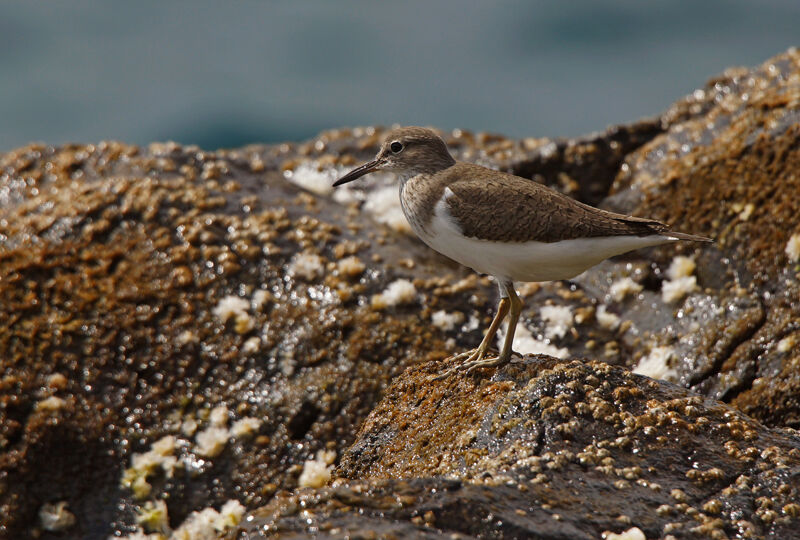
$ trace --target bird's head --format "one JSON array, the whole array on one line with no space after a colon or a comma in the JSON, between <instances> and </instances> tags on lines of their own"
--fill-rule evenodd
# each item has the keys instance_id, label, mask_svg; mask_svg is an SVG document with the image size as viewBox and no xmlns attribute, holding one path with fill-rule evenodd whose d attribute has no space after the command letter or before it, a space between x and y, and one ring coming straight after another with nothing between
<instances>
[{"instance_id":1,"label":"bird's head","mask_svg":"<svg viewBox=\"0 0 800 540\"><path fill-rule=\"evenodd\" d=\"M450 154L444 141L432 130L419 127L403 127L391 131L385 139L374 160L366 163L354 169L336 181L333 185L338 186L355 180L369 173L379 171L393 172L405 178L409 178L418 174L431 174L447 168L456 162Z\"/></svg>"}]
</instances>

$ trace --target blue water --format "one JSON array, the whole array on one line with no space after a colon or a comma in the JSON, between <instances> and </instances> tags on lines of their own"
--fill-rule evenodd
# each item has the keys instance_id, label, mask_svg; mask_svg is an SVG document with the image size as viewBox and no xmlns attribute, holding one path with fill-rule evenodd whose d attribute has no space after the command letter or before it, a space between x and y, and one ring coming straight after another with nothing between
<instances>
[{"instance_id":1,"label":"blue water","mask_svg":"<svg viewBox=\"0 0 800 540\"><path fill-rule=\"evenodd\" d=\"M339 126L400 123L491 131L514 136L577 135L657 113L728 66L756 64L800 42L800 1L643 2L639 0L544 2L423 0L391 2L332 0L305 1L37 2L5 1L0 7L0 152L35 140L53 143L115 139L139 144L166 139L212 148L307 138L322 129Z\"/></svg>"}]
</instances>

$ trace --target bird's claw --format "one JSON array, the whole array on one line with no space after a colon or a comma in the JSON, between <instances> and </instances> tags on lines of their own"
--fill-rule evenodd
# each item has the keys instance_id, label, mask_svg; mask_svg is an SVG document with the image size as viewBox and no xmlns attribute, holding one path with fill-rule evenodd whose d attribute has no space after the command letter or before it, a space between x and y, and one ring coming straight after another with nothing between
<instances>
[{"instance_id":1,"label":"bird's claw","mask_svg":"<svg viewBox=\"0 0 800 540\"><path fill-rule=\"evenodd\" d=\"M433 380L442 380L457 372L470 373L477 369L485 367L494 367L502 365L508 362L510 358L504 358L500 355L493 357L485 357L488 350L479 348L460 353L449 358L448 361L453 362L457 362L466 359L464 363L451 367Z\"/></svg>"}]
</instances>

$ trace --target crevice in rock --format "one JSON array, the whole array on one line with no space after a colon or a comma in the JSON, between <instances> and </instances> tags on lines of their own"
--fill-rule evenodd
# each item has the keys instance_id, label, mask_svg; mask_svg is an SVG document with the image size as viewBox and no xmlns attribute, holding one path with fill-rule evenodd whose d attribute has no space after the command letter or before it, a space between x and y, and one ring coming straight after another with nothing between
<instances>
[{"instance_id":1,"label":"crevice in rock","mask_svg":"<svg viewBox=\"0 0 800 540\"><path fill-rule=\"evenodd\" d=\"M738 335L731 336L730 342L723 345L720 351L712 355L712 363L705 369L701 369L697 371L688 383L689 388L703 393L707 393L707 387L711 385L714 378L720 375L720 371L722 367L735 353L739 347L748 343L753 337L758 332L763 328L767 321L767 311L759 300L759 315L757 320ZM730 401L730 398L725 398L726 401Z\"/></svg>"},{"instance_id":2,"label":"crevice in rock","mask_svg":"<svg viewBox=\"0 0 800 540\"><path fill-rule=\"evenodd\" d=\"M299 409L288 422L287 427L288 432L291 439L296 440L303 439L319 416L321 411L315 404L305 400Z\"/></svg>"},{"instance_id":3,"label":"crevice in rock","mask_svg":"<svg viewBox=\"0 0 800 540\"><path fill-rule=\"evenodd\" d=\"M744 371L744 376L738 384L732 386L721 394L718 399L727 403L732 403L739 395L752 389L753 383L756 377L757 369L757 359L751 359L753 358L747 360L747 365ZM741 362L745 360L740 360Z\"/></svg>"}]
</instances>

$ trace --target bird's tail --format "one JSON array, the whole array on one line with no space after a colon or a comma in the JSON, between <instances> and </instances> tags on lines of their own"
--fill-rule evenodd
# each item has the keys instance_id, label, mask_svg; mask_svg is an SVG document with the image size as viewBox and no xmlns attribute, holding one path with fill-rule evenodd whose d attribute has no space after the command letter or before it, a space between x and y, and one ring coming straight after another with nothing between
<instances>
[{"instance_id":1,"label":"bird's tail","mask_svg":"<svg viewBox=\"0 0 800 540\"><path fill-rule=\"evenodd\" d=\"M679 240L693 241L702 242L713 242L715 241L711 238L679 232L669 231L667 232L661 233L665 236Z\"/></svg>"}]
</instances>

